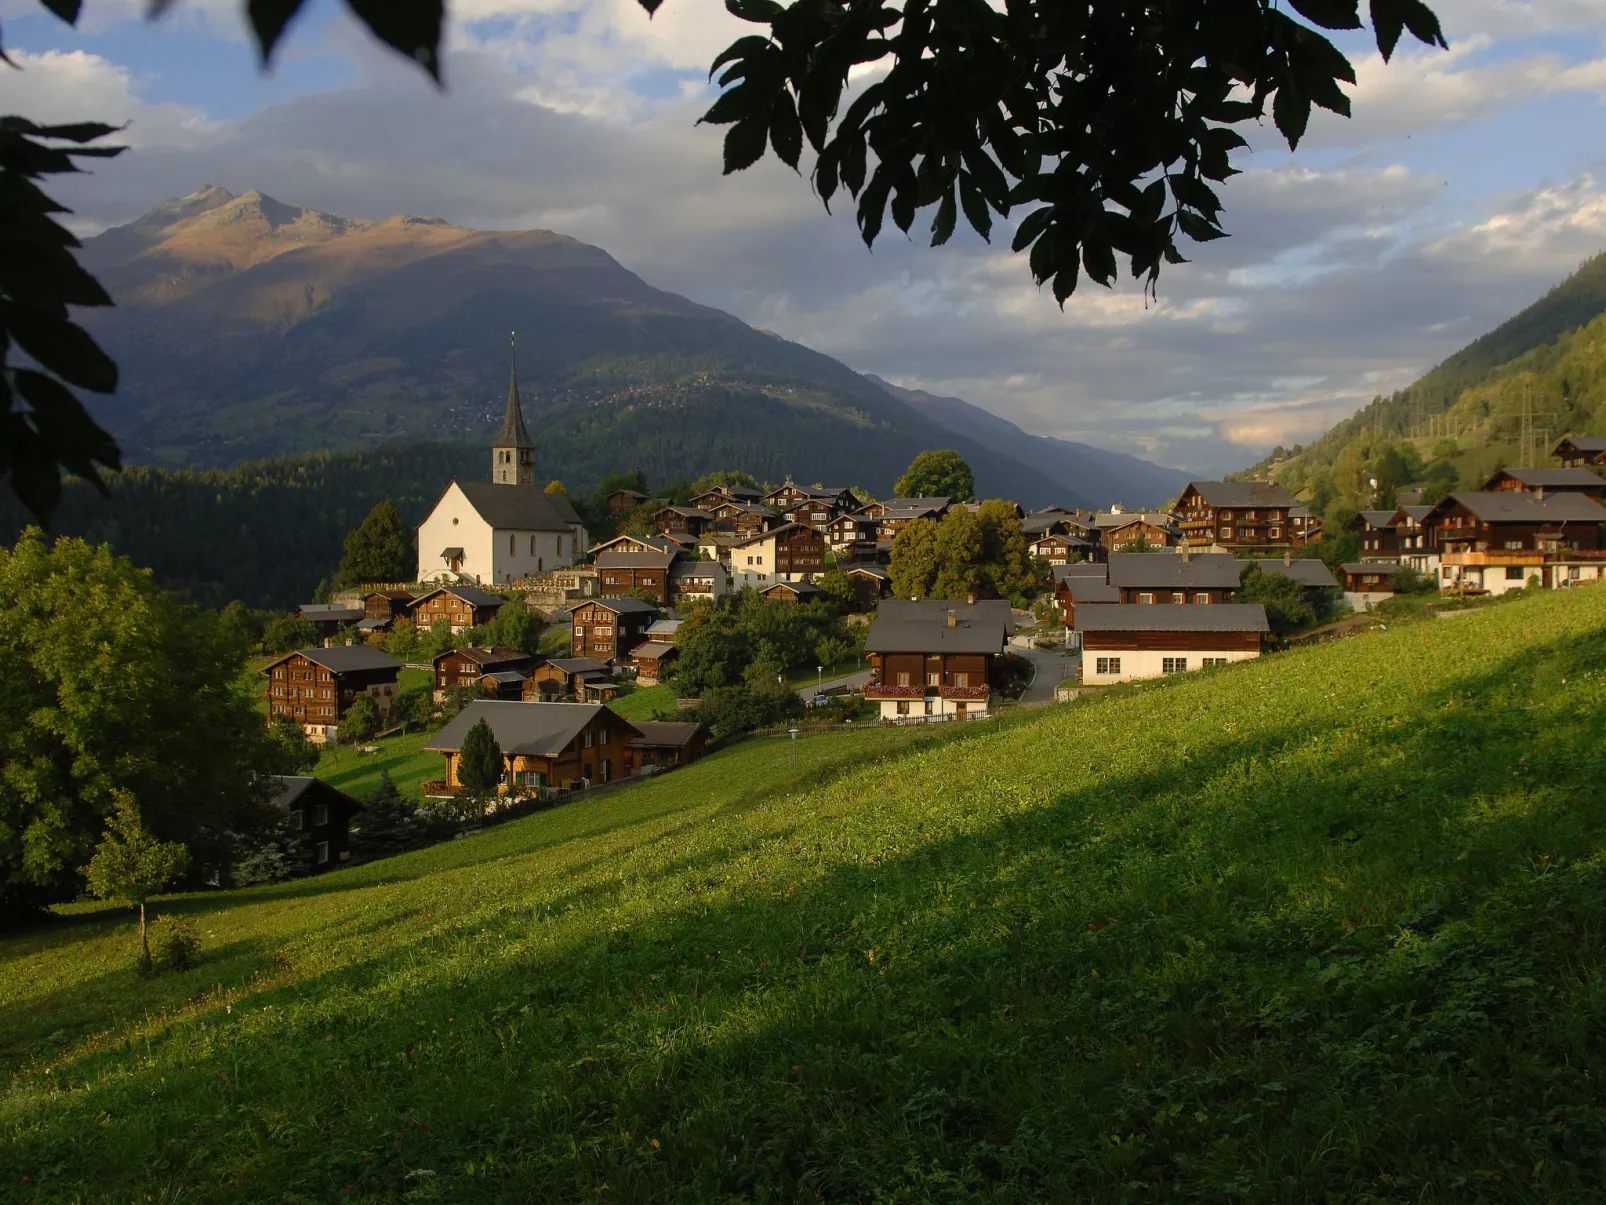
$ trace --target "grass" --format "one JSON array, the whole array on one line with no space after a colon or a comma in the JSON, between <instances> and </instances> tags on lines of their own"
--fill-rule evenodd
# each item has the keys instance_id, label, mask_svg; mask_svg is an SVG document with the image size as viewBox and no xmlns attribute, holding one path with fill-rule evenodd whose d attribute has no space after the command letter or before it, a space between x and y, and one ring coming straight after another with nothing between
<instances>
[{"instance_id":1,"label":"grass","mask_svg":"<svg viewBox=\"0 0 1606 1205\"><path fill-rule=\"evenodd\" d=\"M419 799L421 782L443 777L445 765L442 755L423 751L433 734L422 730L373 741L380 751L376 754L365 754L350 746L343 746L337 751L325 747L313 772L315 776L348 793L360 798L379 786L383 773L387 771L403 795Z\"/></svg>"},{"instance_id":2,"label":"grass","mask_svg":"<svg viewBox=\"0 0 1606 1205\"><path fill-rule=\"evenodd\" d=\"M0 1194L31 1200L1147 1201L1579 1201L1599 1199L1606 1144L1602 917L1605 913L1606 590L1583 589L1475 612L1453 623L1418 620L1206 674L1179 676L981 725L804 737L793 774L786 741L754 740L658 780L406 856L289 884L164 901L201 928L206 961L195 971L145 982L133 977L131 914L86 903L0 945L0 1054L11 1075L0 1104Z\"/></svg>"},{"instance_id":3,"label":"grass","mask_svg":"<svg viewBox=\"0 0 1606 1205\"><path fill-rule=\"evenodd\" d=\"M665 682L649 687L638 687L632 684L622 686L620 695L608 705L627 720L651 720L657 712L674 712L676 708L677 692L673 682Z\"/></svg>"}]
</instances>

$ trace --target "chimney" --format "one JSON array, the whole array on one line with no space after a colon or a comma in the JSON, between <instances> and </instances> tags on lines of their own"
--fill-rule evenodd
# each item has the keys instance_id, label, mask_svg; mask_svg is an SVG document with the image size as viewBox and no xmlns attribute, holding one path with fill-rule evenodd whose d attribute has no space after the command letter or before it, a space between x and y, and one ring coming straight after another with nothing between
<instances>
[{"instance_id":1,"label":"chimney","mask_svg":"<svg viewBox=\"0 0 1606 1205\"><path fill-rule=\"evenodd\" d=\"M952 609L948 609L946 613L946 623L948 628L952 629L957 627L957 615L956 611Z\"/></svg>"},{"instance_id":2,"label":"chimney","mask_svg":"<svg viewBox=\"0 0 1606 1205\"><path fill-rule=\"evenodd\" d=\"M1283 562L1285 566L1291 566L1292 558L1291 548L1287 548L1284 553Z\"/></svg>"},{"instance_id":3,"label":"chimney","mask_svg":"<svg viewBox=\"0 0 1606 1205\"><path fill-rule=\"evenodd\" d=\"M1191 559L1191 550L1187 540L1185 538L1180 545L1180 555L1183 563L1189 563Z\"/></svg>"},{"instance_id":4,"label":"chimney","mask_svg":"<svg viewBox=\"0 0 1606 1205\"><path fill-rule=\"evenodd\" d=\"M976 595L972 592L967 594L966 600L967 605L974 606L976 602Z\"/></svg>"}]
</instances>

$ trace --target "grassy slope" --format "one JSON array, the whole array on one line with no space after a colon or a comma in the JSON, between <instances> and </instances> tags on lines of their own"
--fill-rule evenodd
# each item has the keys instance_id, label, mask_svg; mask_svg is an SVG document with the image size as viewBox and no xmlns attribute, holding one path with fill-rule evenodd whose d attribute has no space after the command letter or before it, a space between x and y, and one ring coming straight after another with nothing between
<instances>
[{"instance_id":1,"label":"grassy slope","mask_svg":"<svg viewBox=\"0 0 1606 1205\"><path fill-rule=\"evenodd\" d=\"M81 907L50 929L0 942L0 1050L14 1072L0 1109L0 1195L30 1174L32 1199L859 1200L1225 1199L1446 1201L1590 1199L1599 1189L1605 1132L1600 916L1606 908L1606 818L1598 804L1606 714L1606 590L1578 590L1134 688L971 731L860 734L804 739L796 777L779 742L751 742L656 782L433 849L305 882L175 901L206 933L208 962L185 976L133 981L128 914Z\"/></svg>"}]
</instances>

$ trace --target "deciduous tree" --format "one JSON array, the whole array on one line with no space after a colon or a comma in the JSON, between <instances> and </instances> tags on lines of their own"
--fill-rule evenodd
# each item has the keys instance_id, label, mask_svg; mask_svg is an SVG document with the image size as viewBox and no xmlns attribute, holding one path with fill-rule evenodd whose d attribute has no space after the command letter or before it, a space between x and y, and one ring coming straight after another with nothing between
<instances>
[{"instance_id":1,"label":"deciduous tree","mask_svg":"<svg viewBox=\"0 0 1606 1205\"><path fill-rule=\"evenodd\" d=\"M972 501L975 495L974 475L970 467L957 452L950 450L927 450L918 454L894 486L896 495L901 498L928 497L948 497L957 502Z\"/></svg>"},{"instance_id":2,"label":"deciduous tree","mask_svg":"<svg viewBox=\"0 0 1606 1205\"><path fill-rule=\"evenodd\" d=\"M149 898L169 885L185 868L189 860L188 850L182 843L159 841L144 825L134 796L126 790L112 788L114 808L107 820L107 829L84 871L85 882L90 892L98 898L120 901L138 909L143 970L152 966L147 924L147 905Z\"/></svg>"},{"instance_id":3,"label":"deciduous tree","mask_svg":"<svg viewBox=\"0 0 1606 1205\"><path fill-rule=\"evenodd\" d=\"M415 533L404 522L395 504L387 498L374 506L360 524L347 535L344 544L344 555L339 570L339 580L347 586L363 583L402 582L414 580L418 567Z\"/></svg>"}]
</instances>

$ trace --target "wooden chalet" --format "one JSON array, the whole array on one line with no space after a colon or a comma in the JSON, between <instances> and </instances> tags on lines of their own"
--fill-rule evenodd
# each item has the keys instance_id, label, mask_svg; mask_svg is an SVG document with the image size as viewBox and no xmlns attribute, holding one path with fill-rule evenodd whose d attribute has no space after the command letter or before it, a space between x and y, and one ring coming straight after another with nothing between
<instances>
[{"instance_id":1,"label":"wooden chalet","mask_svg":"<svg viewBox=\"0 0 1606 1205\"><path fill-rule=\"evenodd\" d=\"M626 534L619 535L595 545L588 550L588 555L594 559L608 552L622 552L637 553L654 551L676 553L682 551L687 545L678 540L661 533L653 536L638 536Z\"/></svg>"},{"instance_id":2,"label":"wooden chalet","mask_svg":"<svg viewBox=\"0 0 1606 1205\"><path fill-rule=\"evenodd\" d=\"M1540 497L1561 493L1575 493L1599 500L1606 491L1606 480L1584 466L1558 468L1503 468L1496 472L1483 486L1483 492L1514 491L1532 493Z\"/></svg>"},{"instance_id":3,"label":"wooden chalet","mask_svg":"<svg viewBox=\"0 0 1606 1205\"><path fill-rule=\"evenodd\" d=\"M1297 505L1289 509L1288 523L1293 532L1293 542L1296 547L1306 545L1321 539L1324 531L1324 522L1303 505Z\"/></svg>"},{"instance_id":4,"label":"wooden chalet","mask_svg":"<svg viewBox=\"0 0 1606 1205\"><path fill-rule=\"evenodd\" d=\"M1120 592L1120 601L1125 604L1202 604L1219 605L1229 602L1240 586L1244 563L1231 556L1216 554L1194 555L1185 551L1178 553L1120 553L1109 555L1106 581Z\"/></svg>"},{"instance_id":5,"label":"wooden chalet","mask_svg":"<svg viewBox=\"0 0 1606 1205\"><path fill-rule=\"evenodd\" d=\"M801 486L789 480L766 496L764 502L786 521L803 524L817 528L824 528L839 514L857 509L860 504L849 488L829 488L821 485Z\"/></svg>"},{"instance_id":6,"label":"wooden chalet","mask_svg":"<svg viewBox=\"0 0 1606 1205\"><path fill-rule=\"evenodd\" d=\"M1054 597L1066 627L1075 627L1076 606L1083 604L1108 604L1121 602L1121 591L1108 583L1108 567L1106 563L1094 562L1079 562L1053 568Z\"/></svg>"},{"instance_id":7,"label":"wooden chalet","mask_svg":"<svg viewBox=\"0 0 1606 1205\"><path fill-rule=\"evenodd\" d=\"M878 520L862 509L839 515L826 526L825 533L828 547L840 556L856 560L859 556L872 557L877 536Z\"/></svg>"},{"instance_id":8,"label":"wooden chalet","mask_svg":"<svg viewBox=\"0 0 1606 1205\"><path fill-rule=\"evenodd\" d=\"M652 520L657 531L662 534L683 538L693 541L705 532L714 528L716 517L711 512L688 506L669 505L652 514Z\"/></svg>"},{"instance_id":9,"label":"wooden chalet","mask_svg":"<svg viewBox=\"0 0 1606 1205\"><path fill-rule=\"evenodd\" d=\"M682 558L675 561L669 572L669 603L676 606L699 601L712 602L730 591L730 574L726 565L718 559L709 560Z\"/></svg>"},{"instance_id":10,"label":"wooden chalet","mask_svg":"<svg viewBox=\"0 0 1606 1205\"><path fill-rule=\"evenodd\" d=\"M470 627L483 625L495 618L507 599L473 586L445 586L431 590L415 599L409 608L409 616L418 628L426 631L438 622L446 621L455 633Z\"/></svg>"},{"instance_id":11,"label":"wooden chalet","mask_svg":"<svg viewBox=\"0 0 1606 1205\"><path fill-rule=\"evenodd\" d=\"M366 617L365 607L345 604L332 603L328 604L304 604L297 609L301 618L310 621L315 627L320 640L329 640L345 629L358 626Z\"/></svg>"},{"instance_id":12,"label":"wooden chalet","mask_svg":"<svg viewBox=\"0 0 1606 1205\"><path fill-rule=\"evenodd\" d=\"M608 663L589 657L583 658L546 658L531 671L524 684L523 701L550 702L569 699L603 698L618 692Z\"/></svg>"},{"instance_id":13,"label":"wooden chalet","mask_svg":"<svg viewBox=\"0 0 1606 1205\"><path fill-rule=\"evenodd\" d=\"M824 571L825 541L823 534L813 527L796 523L789 523L732 544L730 548L730 561L733 584L738 588L752 587L761 589L776 581L808 580Z\"/></svg>"},{"instance_id":14,"label":"wooden chalet","mask_svg":"<svg viewBox=\"0 0 1606 1205\"><path fill-rule=\"evenodd\" d=\"M1552 455L1561 461L1564 466L1571 467L1590 465L1606 465L1606 436L1575 435L1563 438L1552 451Z\"/></svg>"},{"instance_id":15,"label":"wooden chalet","mask_svg":"<svg viewBox=\"0 0 1606 1205\"><path fill-rule=\"evenodd\" d=\"M885 504L886 509L877 522L877 540L892 540L901 531L917 519L924 518L939 520L952 508L952 499L945 497L892 499Z\"/></svg>"},{"instance_id":16,"label":"wooden chalet","mask_svg":"<svg viewBox=\"0 0 1606 1205\"><path fill-rule=\"evenodd\" d=\"M264 666L260 672L268 679L266 693L271 718L287 717L300 725L309 738L318 743L338 738L338 723L358 697L365 693L373 698L382 716L388 716L394 700L401 661L366 644L325 648L310 648L288 653Z\"/></svg>"},{"instance_id":17,"label":"wooden chalet","mask_svg":"<svg viewBox=\"0 0 1606 1205\"><path fill-rule=\"evenodd\" d=\"M647 640L631 648L624 659L625 664L636 670L638 685L652 686L665 679L679 656L679 647L669 641L659 640Z\"/></svg>"},{"instance_id":18,"label":"wooden chalet","mask_svg":"<svg viewBox=\"0 0 1606 1205\"><path fill-rule=\"evenodd\" d=\"M904 722L933 719L964 720L987 714L991 709L998 670L1014 621L1008 600L969 602L938 600L909 601L888 599L882 602L868 632L865 647L871 663L871 678L865 688L866 700L877 704L882 720Z\"/></svg>"},{"instance_id":19,"label":"wooden chalet","mask_svg":"<svg viewBox=\"0 0 1606 1205\"><path fill-rule=\"evenodd\" d=\"M756 487L718 485L690 499L690 504L703 509L710 509L722 502L731 501L747 504L762 504L766 492Z\"/></svg>"},{"instance_id":20,"label":"wooden chalet","mask_svg":"<svg viewBox=\"0 0 1606 1205\"><path fill-rule=\"evenodd\" d=\"M818 586L806 581L782 581L760 591L763 597L769 600L795 605L820 601L824 594Z\"/></svg>"},{"instance_id":21,"label":"wooden chalet","mask_svg":"<svg viewBox=\"0 0 1606 1205\"><path fill-rule=\"evenodd\" d=\"M654 766L665 770L695 761L706 753L711 739L711 732L700 723L673 721L636 721L633 726L641 733L631 744L637 755L638 767Z\"/></svg>"},{"instance_id":22,"label":"wooden chalet","mask_svg":"<svg viewBox=\"0 0 1606 1205\"><path fill-rule=\"evenodd\" d=\"M1394 541L1400 561L1421 572L1437 571L1438 555L1433 546L1430 534L1424 524L1433 507L1419 504L1400 504L1393 514Z\"/></svg>"},{"instance_id":23,"label":"wooden chalet","mask_svg":"<svg viewBox=\"0 0 1606 1205\"><path fill-rule=\"evenodd\" d=\"M732 499L724 499L702 508L713 516L713 527L715 531L744 536L755 534L781 522L780 516L771 508L761 503Z\"/></svg>"},{"instance_id":24,"label":"wooden chalet","mask_svg":"<svg viewBox=\"0 0 1606 1205\"><path fill-rule=\"evenodd\" d=\"M1235 482L1193 481L1183 491L1177 505L1182 533L1190 545L1201 547L1214 544L1234 551L1264 551L1301 546L1309 537L1290 525L1291 512L1298 504L1295 498L1280 485L1254 481Z\"/></svg>"},{"instance_id":25,"label":"wooden chalet","mask_svg":"<svg viewBox=\"0 0 1606 1205\"><path fill-rule=\"evenodd\" d=\"M485 700L472 702L426 746L426 751L441 753L446 761L445 785L450 790L459 789L458 759L466 734L483 718L495 736L506 765L498 793L523 796L553 787L575 788L602 784L635 772L637 754L630 744L642 734L635 727L608 707L586 703L534 703Z\"/></svg>"},{"instance_id":26,"label":"wooden chalet","mask_svg":"<svg viewBox=\"0 0 1606 1205\"><path fill-rule=\"evenodd\" d=\"M637 591L650 595L661 604L666 602L668 574L681 552L655 549L637 552L605 552L594 560L599 573L601 591L609 597L621 597Z\"/></svg>"},{"instance_id":27,"label":"wooden chalet","mask_svg":"<svg viewBox=\"0 0 1606 1205\"><path fill-rule=\"evenodd\" d=\"M890 575L887 570L875 565L854 565L843 571L854 587L856 598L856 610L863 612L874 609L890 590Z\"/></svg>"},{"instance_id":28,"label":"wooden chalet","mask_svg":"<svg viewBox=\"0 0 1606 1205\"><path fill-rule=\"evenodd\" d=\"M1095 561L1101 548L1097 541L1062 532L1055 532L1038 538L1029 544L1029 550L1052 566L1062 566L1078 561Z\"/></svg>"},{"instance_id":29,"label":"wooden chalet","mask_svg":"<svg viewBox=\"0 0 1606 1205\"><path fill-rule=\"evenodd\" d=\"M641 642L646 628L658 619L658 608L636 598L605 597L581 603L572 610L573 625L570 656L590 658L606 662L619 662L628 650Z\"/></svg>"},{"instance_id":30,"label":"wooden chalet","mask_svg":"<svg viewBox=\"0 0 1606 1205\"><path fill-rule=\"evenodd\" d=\"M523 680L541 658L506 646L467 646L438 654L433 660L433 681L435 697L438 701L447 689L462 685L477 685L515 699L521 697Z\"/></svg>"},{"instance_id":31,"label":"wooden chalet","mask_svg":"<svg viewBox=\"0 0 1606 1205\"><path fill-rule=\"evenodd\" d=\"M1259 657L1269 629L1264 607L1257 603L1231 603L1201 607L1150 607L1124 604L1088 604L1078 607L1076 621L1082 649L1082 681L1089 684L1110 684L1216 667Z\"/></svg>"},{"instance_id":32,"label":"wooden chalet","mask_svg":"<svg viewBox=\"0 0 1606 1205\"><path fill-rule=\"evenodd\" d=\"M272 776L274 791L269 804L291 816L291 827L306 844L310 858L310 872L316 874L335 868L351 858L350 820L363 807L357 799L317 778L308 776Z\"/></svg>"},{"instance_id":33,"label":"wooden chalet","mask_svg":"<svg viewBox=\"0 0 1606 1205\"><path fill-rule=\"evenodd\" d=\"M1343 600L1351 609L1359 611L1369 610L1373 605L1392 597L1395 592L1395 579L1401 568L1399 562L1377 561L1364 561L1341 564Z\"/></svg>"},{"instance_id":34,"label":"wooden chalet","mask_svg":"<svg viewBox=\"0 0 1606 1205\"><path fill-rule=\"evenodd\" d=\"M1119 510L1096 514L1091 521L1099 533L1099 539L1106 552L1129 552L1176 547L1182 542L1181 531L1172 515L1164 512L1130 512Z\"/></svg>"},{"instance_id":35,"label":"wooden chalet","mask_svg":"<svg viewBox=\"0 0 1606 1205\"><path fill-rule=\"evenodd\" d=\"M388 631L393 624L395 619L405 617L415 599L414 593L402 590L381 590L367 593L362 598L364 617L359 623L359 628L365 631Z\"/></svg>"},{"instance_id":36,"label":"wooden chalet","mask_svg":"<svg viewBox=\"0 0 1606 1205\"><path fill-rule=\"evenodd\" d=\"M1395 524L1397 509L1371 509L1358 512L1346 527L1348 531L1360 536L1362 559L1396 560L1399 552L1398 533Z\"/></svg>"},{"instance_id":37,"label":"wooden chalet","mask_svg":"<svg viewBox=\"0 0 1606 1205\"><path fill-rule=\"evenodd\" d=\"M1598 577L1605 557L1599 546L1601 524L1606 523L1606 507L1584 494L1568 492L1545 494L1506 490L1495 492L1457 492L1436 505L1423 522L1439 555L1440 589L1469 593L1499 593L1524 588L1532 577L1546 587Z\"/></svg>"},{"instance_id":38,"label":"wooden chalet","mask_svg":"<svg viewBox=\"0 0 1606 1205\"><path fill-rule=\"evenodd\" d=\"M610 516L617 519L625 516L642 504L648 501L648 495L632 489L621 489L609 495L607 499L607 505Z\"/></svg>"}]
</instances>

